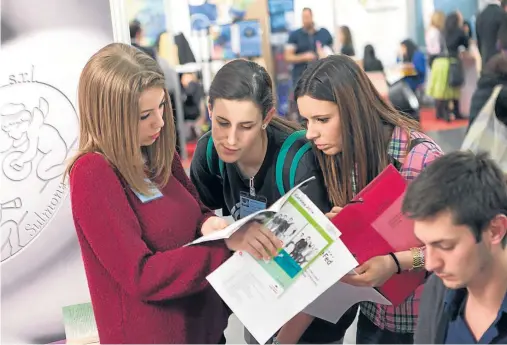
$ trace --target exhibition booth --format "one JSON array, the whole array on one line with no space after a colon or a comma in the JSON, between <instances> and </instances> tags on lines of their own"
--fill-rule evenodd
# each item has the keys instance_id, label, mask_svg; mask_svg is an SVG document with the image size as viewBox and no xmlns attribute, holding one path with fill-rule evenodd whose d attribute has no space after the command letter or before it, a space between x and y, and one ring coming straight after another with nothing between
<instances>
[{"instance_id":1,"label":"exhibition booth","mask_svg":"<svg viewBox=\"0 0 507 345\"><path fill-rule=\"evenodd\" d=\"M88 288L72 218L68 182L63 176L67 160L77 151L79 119L77 108L77 85L83 66L93 53L111 42L131 43L128 23L137 20L144 31L140 44L154 48L177 77L174 106L181 154L187 165L190 152L188 122L196 122L198 118L188 120L186 112L188 97L180 83L184 75L192 75L202 88L204 101L214 74L228 61L238 58L250 59L264 65L274 80L278 112L283 116L290 116L291 67L284 59L284 49L290 32L301 26L301 10L306 7L312 8L316 25L327 28L335 38L335 52L340 48L336 38L339 26L348 25L353 33L358 60L362 59L362 48L369 43L374 43L379 57L386 66L395 66L400 42L410 36L417 40L420 18L449 2L424 0L425 7L418 6L416 0L311 0L47 0L43 2L28 0L2 0L2 46L0 84L0 161L2 165L0 209L0 223L2 239L1 258L1 313L1 343L50 343L63 340L93 339L94 329ZM478 74L476 61L472 58L465 64L467 81L463 91L462 113L466 114ZM387 97L388 90L384 75L374 74L372 79L381 93ZM203 106L200 116L207 120L206 110Z\"/></svg>"}]
</instances>

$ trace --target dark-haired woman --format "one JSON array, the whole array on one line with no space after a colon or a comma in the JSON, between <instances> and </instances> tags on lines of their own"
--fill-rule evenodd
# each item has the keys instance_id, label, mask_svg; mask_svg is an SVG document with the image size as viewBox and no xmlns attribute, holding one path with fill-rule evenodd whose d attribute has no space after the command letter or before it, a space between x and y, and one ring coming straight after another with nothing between
<instances>
[{"instance_id":1,"label":"dark-haired woman","mask_svg":"<svg viewBox=\"0 0 507 345\"><path fill-rule=\"evenodd\" d=\"M367 44L364 49L363 60L363 68L365 72L384 72L384 67L382 63L376 56L375 50L373 46L371 44Z\"/></svg>"},{"instance_id":2,"label":"dark-haired woman","mask_svg":"<svg viewBox=\"0 0 507 345\"><path fill-rule=\"evenodd\" d=\"M295 90L295 96L300 114L305 120L307 127L307 138L313 142L313 148L322 169L327 190L334 207L328 217L333 217L354 198L355 194L359 192L391 163L395 165L406 180L412 180L429 164L443 152L429 137L421 133L417 122L399 113L383 100L365 73L354 61L344 56L330 56L317 62L305 71ZM357 333L357 344L412 343L416 324L419 299L423 286L421 285L406 301L396 307L364 302L360 303L360 310ZM424 251L420 248L393 253L397 260L389 255L374 257L357 268L358 275L347 276L341 280L352 285L376 287L381 286L392 276L398 272L422 268L424 261ZM283 336L281 331L279 338Z\"/></svg>"},{"instance_id":3,"label":"dark-haired woman","mask_svg":"<svg viewBox=\"0 0 507 345\"><path fill-rule=\"evenodd\" d=\"M404 77L403 79L410 87L414 92L424 83L426 75L426 59L425 54L421 52L416 44L412 40L408 39L401 42L400 47L401 63L407 64L412 66L415 73L415 75Z\"/></svg>"},{"instance_id":4,"label":"dark-haired woman","mask_svg":"<svg viewBox=\"0 0 507 345\"><path fill-rule=\"evenodd\" d=\"M253 62L244 60L234 60L223 66L216 75L210 87L208 106L213 129L199 140L191 167L191 179L196 186L203 203L211 209L221 209L224 215L231 215L237 220L262 207L269 207L293 186L313 176L317 178L301 189L323 212L328 212L331 208L318 164L307 140L298 124L286 121L275 115L275 106L271 79L266 70L261 66ZM307 343L332 343L342 339L346 330L354 320L356 309L352 308L336 325L316 319L301 339ZM249 240L252 246L261 252L266 240L264 231L261 227L257 237ZM255 341L246 333L248 342ZM241 201L249 198L249 202Z\"/></svg>"},{"instance_id":5,"label":"dark-haired woman","mask_svg":"<svg viewBox=\"0 0 507 345\"><path fill-rule=\"evenodd\" d=\"M355 50L354 48L352 36L350 28L347 26L342 26L339 30L339 41L341 44L340 53L344 55L352 57L355 56Z\"/></svg>"}]
</instances>

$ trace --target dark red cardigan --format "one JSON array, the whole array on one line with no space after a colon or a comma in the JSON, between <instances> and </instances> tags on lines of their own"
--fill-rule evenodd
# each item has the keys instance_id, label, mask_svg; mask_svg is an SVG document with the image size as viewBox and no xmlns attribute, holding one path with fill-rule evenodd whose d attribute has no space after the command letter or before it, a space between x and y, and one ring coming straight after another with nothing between
<instances>
[{"instance_id":1,"label":"dark red cardigan","mask_svg":"<svg viewBox=\"0 0 507 345\"><path fill-rule=\"evenodd\" d=\"M77 160L72 170L70 179L72 210L83 258L101 343L134 343L138 344L157 343L218 343L227 325L228 312L220 298L207 282L206 277L229 257L229 251L222 241L190 247L181 247L198 237L201 223L213 214L199 202L196 190L188 178L177 155L174 160L171 177L167 185L162 189L163 197L143 204L130 188L126 187L106 160L100 154L87 154Z\"/></svg>"}]
</instances>

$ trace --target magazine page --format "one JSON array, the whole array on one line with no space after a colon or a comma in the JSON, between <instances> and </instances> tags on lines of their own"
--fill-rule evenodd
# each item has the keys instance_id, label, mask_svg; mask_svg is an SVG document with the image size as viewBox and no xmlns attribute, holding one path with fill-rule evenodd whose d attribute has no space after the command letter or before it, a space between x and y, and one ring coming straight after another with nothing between
<instances>
[{"instance_id":1,"label":"magazine page","mask_svg":"<svg viewBox=\"0 0 507 345\"><path fill-rule=\"evenodd\" d=\"M267 209L258 211L250 215L231 224L227 227L222 230L214 232L205 236L201 237L186 245L194 245L200 243L211 241L219 240L228 238L243 226L249 222L256 221L264 224L266 220L275 215L287 201L293 193L301 188L302 186L315 179L315 177L310 177L293 188L270 207Z\"/></svg>"},{"instance_id":2,"label":"magazine page","mask_svg":"<svg viewBox=\"0 0 507 345\"><path fill-rule=\"evenodd\" d=\"M208 281L259 343L264 344L282 326L357 266L357 262L339 238L340 233L336 228L302 191L295 190L275 215L266 219L263 224L277 235L283 243L283 247L275 258L268 261L256 259L246 253L237 252L221 266L208 276Z\"/></svg>"}]
</instances>

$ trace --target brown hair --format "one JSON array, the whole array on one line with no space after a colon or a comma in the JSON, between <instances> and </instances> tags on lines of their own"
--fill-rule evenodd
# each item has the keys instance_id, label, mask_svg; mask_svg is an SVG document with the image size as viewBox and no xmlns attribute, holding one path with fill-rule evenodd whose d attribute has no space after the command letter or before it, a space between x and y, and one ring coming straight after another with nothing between
<instances>
[{"instance_id":1,"label":"brown hair","mask_svg":"<svg viewBox=\"0 0 507 345\"><path fill-rule=\"evenodd\" d=\"M242 59L236 59L226 64L218 71L211 84L209 94L209 106L213 108L215 100L219 99L234 100L247 100L252 102L258 107L264 120L270 111L275 108L275 104L273 92L273 83L268 73L264 67L255 62ZM299 124L285 119L279 116L275 115L269 123L269 125L277 128L287 133L290 133L304 128Z\"/></svg>"},{"instance_id":2,"label":"brown hair","mask_svg":"<svg viewBox=\"0 0 507 345\"><path fill-rule=\"evenodd\" d=\"M431 21L431 25L438 29L438 30L443 31L444 29L446 16L444 12L440 11L436 11L432 14Z\"/></svg>"},{"instance_id":3,"label":"brown hair","mask_svg":"<svg viewBox=\"0 0 507 345\"><path fill-rule=\"evenodd\" d=\"M165 88L164 76L157 62L143 52L129 45L118 43L113 43L103 48L91 57L81 73L78 89L78 99L80 118L80 130L79 149L68 165L67 172L68 174L77 160L84 154L93 152L102 154L133 190L148 195L150 184L145 181L146 176L159 186L166 185L171 175L172 162L175 152L176 139L174 122L168 94L165 89L165 97L168 102L164 109L164 126L159 137L155 143L142 149L139 140L138 127L140 119L139 99L142 92L151 88Z\"/></svg>"},{"instance_id":4,"label":"brown hair","mask_svg":"<svg viewBox=\"0 0 507 345\"><path fill-rule=\"evenodd\" d=\"M355 192L360 191L391 163L387 153L393 129L397 126L408 132L412 130L419 130L418 122L398 112L381 97L363 70L349 57L341 55L336 55L322 59L311 65L304 73L299 81L295 90L295 98L306 96L319 100L332 102L337 105L340 117L341 131L340 135L342 143L342 152L334 156L328 156L314 147L324 178L328 190L330 201L337 206L345 206L353 197ZM353 190L353 178L355 178L356 190ZM353 171L358 172L353 177Z\"/></svg>"},{"instance_id":5,"label":"brown hair","mask_svg":"<svg viewBox=\"0 0 507 345\"><path fill-rule=\"evenodd\" d=\"M351 31L349 27L347 26L341 26L340 29L343 35L344 40L345 41L341 44L349 46L353 46L353 41Z\"/></svg>"}]
</instances>

